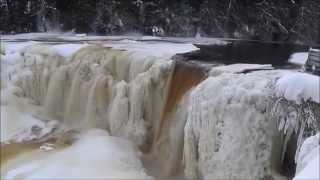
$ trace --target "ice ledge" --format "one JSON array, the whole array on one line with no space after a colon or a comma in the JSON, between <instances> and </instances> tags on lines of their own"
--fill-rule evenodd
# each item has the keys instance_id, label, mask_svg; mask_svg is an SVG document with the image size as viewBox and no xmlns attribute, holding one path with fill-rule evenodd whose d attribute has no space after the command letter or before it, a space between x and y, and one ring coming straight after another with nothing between
<instances>
[{"instance_id":1,"label":"ice ledge","mask_svg":"<svg viewBox=\"0 0 320 180\"><path fill-rule=\"evenodd\" d=\"M287 72L289 73L284 73L282 77L277 81L276 86L276 94L277 96L286 98L288 100L294 101L299 104L300 104L305 101L310 100L317 103L320 103L320 77L318 76L313 75L305 73L295 72Z\"/></svg>"},{"instance_id":2,"label":"ice ledge","mask_svg":"<svg viewBox=\"0 0 320 180\"><path fill-rule=\"evenodd\" d=\"M223 73L242 73L250 71L259 70L271 70L273 69L272 65L268 64L231 64L233 65L220 66L212 68L210 72L209 71L210 76L217 76Z\"/></svg>"}]
</instances>

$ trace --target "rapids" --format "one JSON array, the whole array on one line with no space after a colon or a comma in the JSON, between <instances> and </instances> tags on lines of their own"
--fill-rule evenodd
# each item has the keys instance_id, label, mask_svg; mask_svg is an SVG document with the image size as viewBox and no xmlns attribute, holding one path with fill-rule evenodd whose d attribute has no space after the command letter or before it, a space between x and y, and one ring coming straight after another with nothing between
<instances>
[{"instance_id":1,"label":"rapids","mask_svg":"<svg viewBox=\"0 0 320 180\"><path fill-rule=\"evenodd\" d=\"M1 58L1 177L7 179L57 178L62 176L66 178L95 178L99 179L112 178L144 178L148 179L169 177L207 179L213 178L226 179L253 178L251 179L285 178L294 176L294 154L305 136L305 126L318 129L312 119L303 124L304 118L299 117L309 111L310 117L318 117L320 105L306 100L305 105L289 101L283 104L276 92L276 81L282 77L284 70L272 70L271 66L247 65L242 64L214 67L209 71L198 63L170 59L175 54L197 49L190 44L148 43L126 41L118 42L61 45L31 42L25 45L11 47L10 42L4 45L6 53ZM300 122L284 129L282 123ZM176 46L180 48L171 49Z\"/></svg>"}]
</instances>

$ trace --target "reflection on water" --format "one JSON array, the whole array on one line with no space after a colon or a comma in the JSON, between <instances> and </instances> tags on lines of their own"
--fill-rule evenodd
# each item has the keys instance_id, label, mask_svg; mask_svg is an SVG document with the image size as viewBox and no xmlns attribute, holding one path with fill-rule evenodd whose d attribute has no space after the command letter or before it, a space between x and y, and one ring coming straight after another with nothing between
<instances>
[{"instance_id":1,"label":"reflection on water","mask_svg":"<svg viewBox=\"0 0 320 180\"><path fill-rule=\"evenodd\" d=\"M256 41L234 40L230 40L227 44L223 45L219 44L194 44L201 50L183 54L185 60L198 60L210 62L217 62L225 64L245 63L256 64L271 64L275 67L284 68L288 68L288 60L290 56L294 53L299 52L307 52L309 47L304 45L290 44L286 43L266 42Z\"/></svg>"}]
</instances>

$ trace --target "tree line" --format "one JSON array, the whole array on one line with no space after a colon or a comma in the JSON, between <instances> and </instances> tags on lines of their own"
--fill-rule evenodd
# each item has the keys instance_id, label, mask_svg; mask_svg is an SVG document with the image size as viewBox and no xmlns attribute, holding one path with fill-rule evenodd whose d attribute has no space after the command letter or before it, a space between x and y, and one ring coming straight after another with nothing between
<instances>
[{"instance_id":1,"label":"tree line","mask_svg":"<svg viewBox=\"0 0 320 180\"><path fill-rule=\"evenodd\" d=\"M168 0L0 0L0 32L5 33L40 32L52 30L63 31L73 30L80 33L93 33L107 35L115 35L129 33L154 34L166 36L190 37L198 34L204 36L217 37L240 38L274 41L287 41L305 43L320 43L320 0L176 0L172 1Z\"/></svg>"}]
</instances>

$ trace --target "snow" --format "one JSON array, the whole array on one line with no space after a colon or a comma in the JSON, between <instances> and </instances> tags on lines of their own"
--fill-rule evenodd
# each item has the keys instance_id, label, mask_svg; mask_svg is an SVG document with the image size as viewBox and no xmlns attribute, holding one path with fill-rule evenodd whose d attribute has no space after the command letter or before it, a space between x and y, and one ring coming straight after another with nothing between
<instances>
[{"instance_id":1,"label":"snow","mask_svg":"<svg viewBox=\"0 0 320 180\"><path fill-rule=\"evenodd\" d=\"M138 56L142 56L146 57L147 56L152 56L157 58L168 59L172 56L178 53L183 53L197 50L199 49L192 44L188 43L181 43L181 44L165 42L158 43L152 42L143 42L128 40L124 40L122 41L109 43L105 43L104 46L111 47L115 49L119 49L126 50L133 53Z\"/></svg>"},{"instance_id":2,"label":"snow","mask_svg":"<svg viewBox=\"0 0 320 180\"><path fill-rule=\"evenodd\" d=\"M10 141L19 142L23 142L38 139L47 135L53 131L58 126L57 122L53 121L45 122L35 117L29 113L23 112L20 111L13 106L1 106L1 143L6 143Z\"/></svg>"},{"instance_id":3,"label":"snow","mask_svg":"<svg viewBox=\"0 0 320 180\"><path fill-rule=\"evenodd\" d=\"M53 152L45 156L35 157L35 159L21 164L17 167L13 168L4 175L4 179L14 179L18 177L23 177L23 179L59 179L62 177L65 179L119 179L117 178L126 179L153 179L146 175L140 160L140 153L137 148L129 141L119 138L109 136L109 133L103 130L97 129L91 129L80 136L79 140L69 147L59 151Z\"/></svg>"},{"instance_id":4,"label":"snow","mask_svg":"<svg viewBox=\"0 0 320 180\"><path fill-rule=\"evenodd\" d=\"M246 71L259 70L269 70L273 69L272 65L267 64L263 65L259 64L232 64L232 65L213 67L209 73L210 76L217 76L223 73L241 73Z\"/></svg>"},{"instance_id":5,"label":"snow","mask_svg":"<svg viewBox=\"0 0 320 180\"><path fill-rule=\"evenodd\" d=\"M26 42L22 42L24 43L18 42L0 42L3 44L1 45L4 50L5 54L9 54L18 53L22 52L26 47L33 45L38 44L37 42L33 41L30 41Z\"/></svg>"},{"instance_id":6,"label":"snow","mask_svg":"<svg viewBox=\"0 0 320 180\"><path fill-rule=\"evenodd\" d=\"M81 34L75 34L76 37L86 37L88 35L84 33Z\"/></svg>"},{"instance_id":7,"label":"snow","mask_svg":"<svg viewBox=\"0 0 320 180\"><path fill-rule=\"evenodd\" d=\"M50 38L55 37L62 34L58 33L51 33L45 32L47 33L24 33L12 35L2 35L2 40L18 40L16 39L30 40L38 38Z\"/></svg>"},{"instance_id":8,"label":"snow","mask_svg":"<svg viewBox=\"0 0 320 180\"><path fill-rule=\"evenodd\" d=\"M309 162L315 157L319 154L320 150L320 144L319 146L320 141L319 137L319 133L315 135L307 138L303 143L299 152L298 153L297 167L296 172L298 173L304 168L305 168L308 163Z\"/></svg>"},{"instance_id":9,"label":"snow","mask_svg":"<svg viewBox=\"0 0 320 180\"><path fill-rule=\"evenodd\" d=\"M276 94L277 96L286 98L288 100L294 101L299 104L303 102L304 101L310 100L315 102L320 103L320 77L315 75L305 73L295 72L287 72L289 73L284 73L284 75L277 81L276 86Z\"/></svg>"},{"instance_id":10,"label":"snow","mask_svg":"<svg viewBox=\"0 0 320 180\"><path fill-rule=\"evenodd\" d=\"M320 168L319 163L320 159L319 154L318 155L314 157L312 161L308 163L308 165L296 176L295 176L294 180L319 180L320 178L320 174L319 170Z\"/></svg>"},{"instance_id":11,"label":"snow","mask_svg":"<svg viewBox=\"0 0 320 180\"><path fill-rule=\"evenodd\" d=\"M301 150L300 148L299 156L297 164L296 175L294 179L295 180L316 179L320 179L320 173L319 171L320 167L319 165L320 159L319 155L320 151L320 144L319 146L320 141L319 136L319 132L317 135L307 138L302 145Z\"/></svg>"},{"instance_id":12,"label":"snow","mask_svg":"<svg viewBox=\"0 0 320 180\"><path fill-rule=\"evenodd\" d=\"M308 52L302 52L298 53L295 53L291 55L288 61L291 63L299 65L304 65L306 62L308 58Z\"/></svg>"},{"instance_id":13,"label":"snow","mask_svg":"<svg viewBox=\"0 0 320 180\"><path fill-rule=\"evenodd\" d=\"M315 52L320 52L320 49L316 49L312 48L309 50Z\"/></svg>"},{"instance_id":14,"label":"snow","mask_svg":"<svg viewBox=\"0 0 320 180\"><path fill-rule=\"evenodd\" d=\"M144 36L140 39L143 40L160 40L161 38L160 37L152 36Z\"/></svg>"},{"instance_id":15,"label":"snow","mask_svg":"<svg viewBox=\"0 0 320 180\"><path fill-rule=\"evenodd\" d=\"M60 55L64 57L68 57L70 56L80 49L88 45L86 44L60 44L58 45L54 45L52 46L53 50L54 50Z\"/></svg>"}]
</instances>

